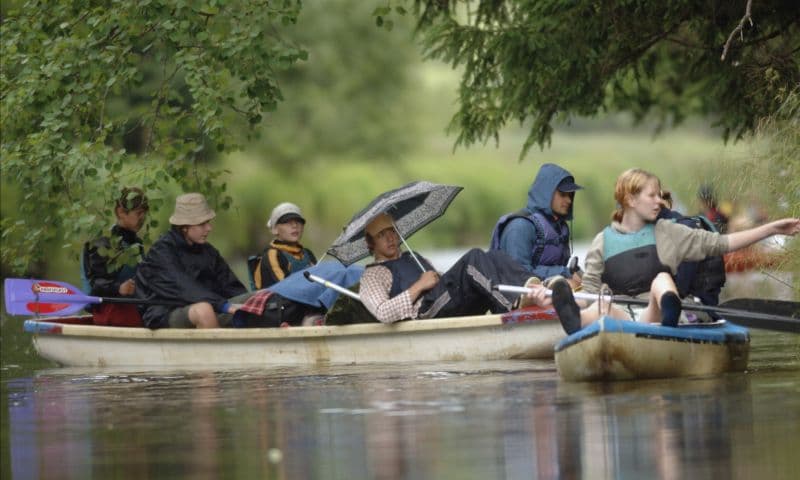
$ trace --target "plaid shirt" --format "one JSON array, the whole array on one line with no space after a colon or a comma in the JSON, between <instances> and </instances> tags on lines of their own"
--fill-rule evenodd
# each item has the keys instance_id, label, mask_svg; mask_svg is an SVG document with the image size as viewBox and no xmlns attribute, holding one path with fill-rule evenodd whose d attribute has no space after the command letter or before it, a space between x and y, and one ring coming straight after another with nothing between
<instances>
[{"instance_id":1,"label":"plaid shirt","mask_svg":"<svg viewBox=\"0 0 800 480\"><path fill-rule=\"evenodd\" d=\"M408 290L404 291L392 298L388 298L393 282L391 271L386 267L377 265L366 268L361 278L359 295L363 304L372 315L382 323L391 323L405 319L417 319L422 299L422 294L413 304Z\"/></svg>"}]
</instances>

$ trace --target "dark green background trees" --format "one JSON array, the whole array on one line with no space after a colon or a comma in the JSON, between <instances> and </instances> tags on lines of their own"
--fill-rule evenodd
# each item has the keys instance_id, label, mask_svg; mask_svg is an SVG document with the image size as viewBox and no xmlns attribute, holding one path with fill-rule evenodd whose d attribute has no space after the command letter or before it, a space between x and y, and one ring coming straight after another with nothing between
<instances>
[{"instance_id":1,"label":"dark green background trees","mask_svg":"<svg viewBox=\"0 0 800 480\"><path fill-rule=\"evenodd\" d=\"M748 1L599 1L539 0L499 1L417 0L415 4L426 53L430 58L441 59L464 70L460 85L459 109L452 121L460 144L468 145L496 137L503 126L515 120L528 124L529 135L521 154L534 144L544 146L549 142L554 123L608 111L631 112L637 121L649 116L657 119L661 127L676 124L693 115L702 115L723 128L723 137L739 139L754 130L759 120L775 112L800 82L800 9L794 0Z\"/></svg>"}]
</instances>

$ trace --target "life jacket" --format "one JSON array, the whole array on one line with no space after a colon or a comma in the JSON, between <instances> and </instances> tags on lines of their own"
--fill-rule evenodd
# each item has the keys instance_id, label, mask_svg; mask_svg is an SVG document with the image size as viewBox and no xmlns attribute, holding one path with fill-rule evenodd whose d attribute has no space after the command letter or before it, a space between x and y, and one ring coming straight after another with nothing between
<instances>
[{"instance_id":1,"label":"life jacket","mask_svg":"<svg viewBox=\"0 0 800 480\"><path fill-rule=\"evenodd\" d=\"M614 293L634 296L650 290L652 282L659 273L670 271L668 267L662 264L658 257L655 240L655 224L648 224L635 233L622 233L609 226L603 230L603 247L604 269L601 279Z\"/></svg>"},{"instance_id":2,"label":"life jacket","mask_svg":"<svg viewBox=\"0 0 800 480\"><path fill-rule=\"evenodd\" d=\"M726 281L726 276L723 256L719 255L706 258L698 262L685 262L680 264L675 279L679 292L682 297L689 295L697 296L705 305L717 305L719 301L719 294ZM682 216L676 219L676 222L690 227L715 232L719 231L709 219L702 215Z\"/></svg>"},{"instance_id":3,"label":"life jacket","mask_svg":"<svg viewBox=\"0 0 800 480\"><path fill-rule=\"evenodd\" d=\"M531 263L534 267L539 265L550 266L566 266L570 256L569 239L569 229L565 222L559 220L555 225L541 212L530 213L526 208L503 216L498 221L493 231L489 250L500 250L500 242L503 230L512 219L523 218L533 223L536 233L536 237L531 254Z\"/></svg>"},{"instance_id":4,"label":"life jacket","mask_svg":"<svg viewBox=\"0 0 800 480\"><path fill-rule=\"evenodd\" d=\"M392 275L392 286L389 292L389 298L392 298L406 290L417 281L423 272L418 265L409 252L404 252L399 258L383 262L370 264L366 268L377 266L383 266L389 269ZM427 270L436 270L424 257L416 256Z\"/></svg>"},{"instance_id":5,"label":"life jacket","mask_svg":"<svg viewBox=\"0 0 800 480\"><path fill-rule=\"evenodd\" d=\"M274 241L266 247L260 256L249 256L247 260L250 288L254 290L269 287L272 283L266 283L272 279L263 274L262 259L266 257L270 265L268 266L275 275L278 282L290 274L307 268L316 264L316 259L311 251L299 245L288 245Z\"/></svg>"}]
</instances>

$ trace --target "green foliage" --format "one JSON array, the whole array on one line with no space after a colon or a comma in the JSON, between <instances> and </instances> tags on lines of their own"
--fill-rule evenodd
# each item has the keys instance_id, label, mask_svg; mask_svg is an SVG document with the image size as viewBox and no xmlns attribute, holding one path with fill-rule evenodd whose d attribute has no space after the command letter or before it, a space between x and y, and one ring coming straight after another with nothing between
<instances>
[{"instance_id":1,"label":"green foliage","mask_svg":"<svg viewBox=\"0 0 800 480\"><path fill-rule=\"evenodd\" d=\"M297 65L278 75L285 100L260 130L261 139L250 147L263 155L263 163L271 168L290 169L307 168L316 164L321 158L343 155L375 160L396 160L411 148L421 132L412 114L420 100L413 76L422 60L412 39L412 26L409 18L401 18L392 31L377 29L370 21L371 3L358 0L336 0L325 2L311 2L305 5L299 21L303 28L281 31L286 37L304 46L308 53L308 61Z\"/></svg>"},{"instance_id":2,"label":"green foliage","mask_svg":"<svg viewBox=\"0 0 800 480\"><path fill-rule=\"evenodd\" d=\"M710 117L723 129L723 137L737 139L754 130L758 121L776 111L793 87L800 82L800 11L795 0L755 1L748 23L744 2L711 2L691 0L647 2L611 1L577 2L570 0L476 0L415 0L415 14L428 58L439 59L463 70L458 110L450 126L458 132L457 145L467 145L499 138L501 128L514 120L527 124L530 132L519 157L523 157L534 143L543 148L550 143L554 122L569 122L573 116L591 116L603 111L628 111L638 120L654 117L661 127L679 123L694 113ZM386 16L388 10L375 14Z\"/></svg>"},{"instance_id":3,"label":"green foliage","mask_svg":"<svg viewBox=\"0 0 800 480\"><path fill-rule=\"evenodd\" d=\"M264 114L274 110L281 98L276 75L306 57L304 51L275 34L276 26L285 28L295 23L300 10L300 1L222 1L194 2L157 0L137 1L31 1L4 7L0 72L3 186L13 186L21 197L18 208L2 216L2 261L19 273L28 271L48 253L43 247L59 237L68 248L100 233L113 214L111 207L122 185L141 185L154 200L150 208L156 214L169 190L200 191L208 194L217 208L226 209L231 203L221 172L208 163L218 153L237 149L253 134L248 125L259 124Z\"/></svg>"}]
</instances>

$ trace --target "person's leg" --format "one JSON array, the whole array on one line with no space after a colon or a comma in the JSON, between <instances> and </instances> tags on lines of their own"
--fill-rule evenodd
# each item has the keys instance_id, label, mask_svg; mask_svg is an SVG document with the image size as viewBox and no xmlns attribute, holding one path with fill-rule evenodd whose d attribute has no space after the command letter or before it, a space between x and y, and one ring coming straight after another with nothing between
<instances>
[{"instance_id":1,"label":"person's leg","mask_svg":"<svg viewBox=\"0 0 800 480\"><path fill-rule=\"evenodd\" d=\"M573 291L567 280L562 277L558 277L551 281L549 285L552 291L552 302L563 328L567 334L571 334L596 321L604 315L619 319L631 319L630 315L626 312L614 305L610 305L605 308L603 308L596 302L581 310L574 298Z\"/></svg>"},{"instance_id":2,"label":"person's leg","mask_svg":"<svg viewBox=\"0 0 800 480\"><path fill-rule=\"evenodd\" d=\"M680 297L678 296L676 287L672 277L669 273L663 272L658 274L651 284L648 306L643 312L640 321L651 323L660 323L665 326L677 326L682 309Z\"/></svg>"},{"instance_id":3,"label":"person's leg","mask_svg":"<svg viewBox=\"0 0 800 480\"><path fill-rule=\"evenodd\" d=\"M178 308L171 311L168 317L168 323L170 328L215 328L218 324L212 306L206 302L202 302ZM209 311L214 318L210 319ZM199 322L203 326L198 325Z\"/></svg>"},{"instance_id":4,"label":"person's leg","mask_svg":"<svg viewBox=\"0 0 800 480\"><path fill-rule=\"evenodd\" d=\"M189 310L192 305L188 305L188 306L177 308L171 311L168 316L168 324L170 328L194 328L194 324L190 321L189 316Z\"/></svg>"},{"instance_id":5,"label":"person's leg","mask_svg":"<svg viewBox=\"0 0 800 480\"><path fill-rule=\"evenodd\" d=\"M191 323L197 328L219 328L219 321L212 305L207 302L201 302L190 305L188 313L188 317Z\"/></svg>"},{"instance_id":6,"label":"person's leg","mask_svg":"<svg viewBox=\"0 0 800 480\"><path fill-rule=\"evenodd\" d=\"M517 295L501 293L493 288L497 284L523 285L529 275L525 270L503 252L496 251L486 252L473 248L464 255L446 272L442 275L439 284L433 289L426 293L421 310L425 318L484 314L488 309L494 313L508 312L512 307Z\"/></svg>"}]
</instances>

